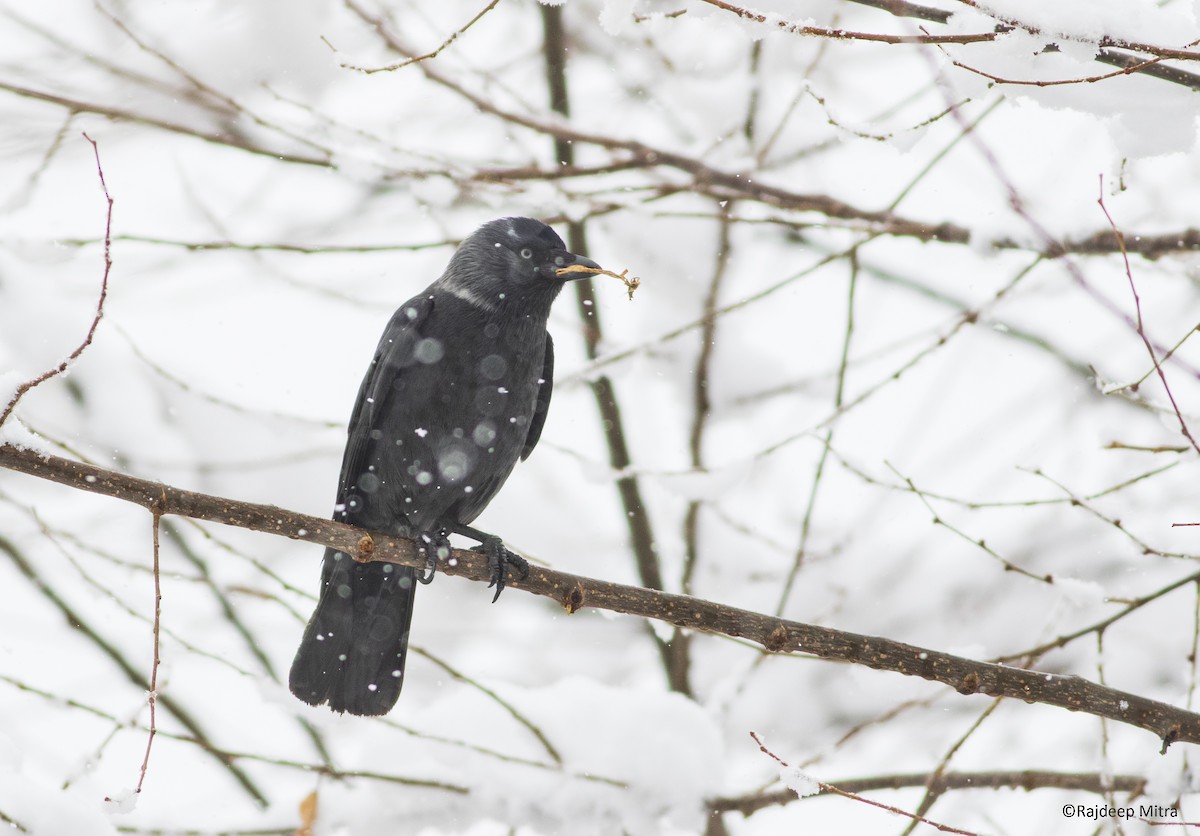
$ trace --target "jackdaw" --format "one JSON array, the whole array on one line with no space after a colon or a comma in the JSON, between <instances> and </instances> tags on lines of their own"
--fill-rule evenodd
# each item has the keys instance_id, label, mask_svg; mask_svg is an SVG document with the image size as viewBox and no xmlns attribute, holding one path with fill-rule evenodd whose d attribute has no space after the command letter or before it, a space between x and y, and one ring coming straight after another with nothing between
<instances>
[{"instance_id":1,"label":"jackdaw","mask_svg":"<svg viewBox=\"0 0 1200 836\"><path fill-rule=\"evenodd\" d=\"M520 573L529 571L525 561L505 550L500 538L469 527L503 485L519 459L526 459L537 444L546 418L552 390L553 343L546 329L550 307L566 281L556 271L574 264L597 269L595 262L570 252L552 228L530 218L502 218L483 225L459 246L442 276L396 311L386 328L359 391L350 421L333 519L374 530L418 539L430 562L424 575L412 568L383 563L360 563L333 548L325 551L319 601L290 670L291 692L307 703L357 715L384 715L394 706L402 686L416 581L429 582L438 556L446 557L452 532L475 539L491 561L496 597L503 588L509 563ZM570 273L567 278L587 277L588 273Z\"/></svg>"}]
</instances>

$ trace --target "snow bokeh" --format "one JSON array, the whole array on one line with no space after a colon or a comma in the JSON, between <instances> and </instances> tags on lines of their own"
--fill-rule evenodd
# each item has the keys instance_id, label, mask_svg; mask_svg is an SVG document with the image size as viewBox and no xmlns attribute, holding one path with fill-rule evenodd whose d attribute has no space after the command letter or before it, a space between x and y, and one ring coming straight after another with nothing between
<instances>
[{"instance_id":1,"label":"snow bokeh","mask_svg":"<svg viewBox=\"0 0 1200 836\"><path fill-rule=\"evenodd\" d=\"M170 4L2 3L0 7L0 402L77 347L93 317L103 269L104 202L86 132L98 143L115 209L110 295L94 343L68 371L25 395L0 439L207 493L328 515L358 383L391 311L439 275L457 241L494 216L586 218L590 258L643 279L632 303L614 280L594 280L600 358L589 362L571 287L553 310L557 387L542 442L475 524L550 567L624 583L639 582L617 480L637 476L667 587L731 605L984 659L1018 653L1094 624L1195 572L1197 521L1194 458L1135 328L1130 282L1118 254L1042 258L1042 232L1069 244L1108 230L1099 197L1131 242L1196 227L1196 91L1143 73L1070 86L997 85L951 61L1004 78L1041 81L1103 75L1101 37L1181 49L1200 36L1194 2L1001 0L925 27L932 33L978 33L1015 18L1049 36L1017 28L989 44L926 46L823 40L780 31L774 20L912 36L920 23L847 2L757 3L767 26L708 5L578 0L565 4L571 118L548 112L539 4L498 4L422 68L363 73L401 60L355 7L420 53L437 49L485 4ZM161 693L189 719L163 704L143 792L128 804L146 746L153 593L149 513L114 500L0 470L0 814L34 833L297 831L302 799L317 791L316 833L705 833L710 801L866 777L933 771L991 703L917 678L803 657L765 657L738 640L691 635L690 697L669 691L654 637L672 639L671 628L507 592L494 607L479 586L443 577L418 593L404 694L382 720L338 717L295 701L282 684L318 587L320 548L216 525L164 519ZM1162 754L1152 733L1082 714L1008 701L993 711L954 753L949 770L1111 773L1149 777L1148 796L1195 817L1195 787L1182 743ZM1035 665L1181 706L1194 704L1195 585L1186 583L1093 634L1039 657ZM555 167L553 141L461 97L455 85L508 114L681 155L784 191L970 232L965 243L872 234L868 222L728 195L681 167L605 166L628 155L575 139L579 177L535 179L502 170ZM1154 259L1130 257L1147 330L1188 426L1200 427L1197 257L1185 245ZM1061 818L1063 803L1102 803L1103 795L1048 789L946 792L926 816L974 831L1091 833L1092 823ZM905 822L864 805L823 795L722 817L729 833L876 832ZM706 298L721 260L721 214L734 216L716 309L699 465L691 445ZM633 464L614 471L589 383L605 375L614 383ZM870 796L911 811L925 792L916 786ZM758 750L749 732L762 733L789 772Z\"/></svg>"}]
</instances>

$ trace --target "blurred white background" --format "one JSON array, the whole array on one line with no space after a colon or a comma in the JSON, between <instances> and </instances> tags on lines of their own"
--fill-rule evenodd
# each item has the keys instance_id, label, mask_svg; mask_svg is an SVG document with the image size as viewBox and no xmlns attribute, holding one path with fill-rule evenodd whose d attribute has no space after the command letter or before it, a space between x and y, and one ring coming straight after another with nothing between
<instances>
[{"instance_id":1,"label":"blurred white background","mask_svg":"<svg viewBox=\"0 0 1200 836\"><path fill-rule=\"evenodd\" d=\"M1199 521L1195 458L1135 324L1134 283L1148 337L1186 422L1200 429L1197 255L1199 65L1044 87L1005 82L1082 79L1116 72L1095 55L1116 45L1180 49L1200 36L1195 2L996 0L993 18L956 0L936 0L949 20L907 18L846 0L758 3L764 23L700 1L443 2L2 2L0 20L0 396L65 358L92 322L102 274L105 205L86 131L97 143L114 208L110 296L93 344L71 370L25 396L4 432L12 440L31 430L46 450L185 488L322 515L331 512L347 417L380 331L396 306L437 278L457 241L494 216L532 215L585 238L589 257L644 281L632 303L615 280L595 279L588 307L568 287L552 316L558 378L543 441L477 523L537 562L606 580L639 583L631 519L648 525L666 588L742 607L985 659L1013 656L1082 629L1083 635L1024 662L1188 708L1195 704L1198 585L1162 590L1198 571ZM0 814L32 833L297 833L302 798L318 792L317 833L660 833L903 832L911 821L850 800L820 797L712 817L711 803L780 790L779 767L748 736L827 783L912 773L1031 770L1150 778L1146 797L1198 818L1189 752L1135 728L1038 706L965 696L920 679L801 657L765 657L754 646L590 610L574 615L514 590L493 607L482 587L445 577L419 591L405 692L388 719L342 718L297 702L281 683L318 589L320 548L172 517L164 530L161 693L194 721L191 729L162 701L145 788L135 804L102 804L135 786L147 738L153 592L150 516L141 508L0 471ZM1062 805L1123 803L1127 794L987 789L945 792L922 814L971 833L1094 833L1096 822L1063 819ZM999 20L1023 24L990 40L961 44L892 43L790 31L778 22L897 36L994 33ZM606 434L594 387L609 379L622 420ZM870 796L912 811L925 795L919 784ZM690 665L670 685L656 642L668 641ZM570 116L553 112L549 81L563 65ZM1099 197L1134 248L1128 276ZM365 74L435 50L485 10L433 59ZM619 433L632 462L614 470L611 443ZM640 506L623 507L618 480L637 485ZM1148 598L1101 631L1086 629Z\"/></svg>"}]
</instances>

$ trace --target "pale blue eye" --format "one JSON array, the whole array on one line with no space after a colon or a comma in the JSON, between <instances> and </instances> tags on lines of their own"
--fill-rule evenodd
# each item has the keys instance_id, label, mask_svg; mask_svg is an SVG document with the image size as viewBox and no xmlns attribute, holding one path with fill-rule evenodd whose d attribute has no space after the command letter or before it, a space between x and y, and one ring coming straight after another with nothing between
<instances>
[{"instance_id":1,"label":"pale blue eye","mask_svg":"<svg viewBox=\"0 0 1200 836\"><path fill-rule=\"evenodd\" d=\"M532 250L528 248L523 248L520 252L521 257L525 259L531 259L533 254Z\"/></svg>"}]
</instances>

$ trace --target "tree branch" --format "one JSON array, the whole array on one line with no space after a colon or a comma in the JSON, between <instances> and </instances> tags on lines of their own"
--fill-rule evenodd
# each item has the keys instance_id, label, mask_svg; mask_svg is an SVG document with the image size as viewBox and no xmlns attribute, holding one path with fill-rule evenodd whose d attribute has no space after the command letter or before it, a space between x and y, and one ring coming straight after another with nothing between
<instances>
[{"instance_id":1,"label":"tree branch","mask_svg":"<svg viewBox=\"0 0 1200 836\"><path fill-rule=\"evenodd\" d=\"M1147 779L1134 775L1113 775L1090 773L1068 773L1037 770L992 772L946 772L939 776L932 776L928 773L899 774L833 781L833 785L848 792L859 793L873 791L928 787L938 792L957 790L1011 788L1026 790L1049 789L1081 791L1102 794L1115 791L1136 795L1144 789ZM748 816L766 807L785 804L801 799L795 791L789 789L742 796L715 798L709 802L709 809L715 813L736 812ZM832 793L822 792L810 797L828 796Z\"/></svg>"},{"instance_id":2,"label":"tree branch","mask_svg":"<svg viewBox=\"0 0 1200 836\"><path fill-rule=\"evenodd\" d=\"M981 694L1055 706L1098 716L1150 731L1163 741L1163 751L1174 742L1200 743L1200 715L1134 694L1112 689L1080 677L1053 674L980 662L887 639L795 622L687 596L612 583L534 566L526 579L511 579L509 586L555 600L571 614L587 606L658 620L686 629L745 639L761 645L771 653L800 653L915 676L951 686L964 695ZM166 515L180 515L315 543L347 552L359 560L388 562L420 568L425 560L413 541L370 532L352 526L275 507L197 493L5 443L0 446L0 467L134 503ZM456 548L441 569L445 573L487 583L492 576L486 555Z\"/></svg>"},{"instance_id":3,"label":"tree branch","mask_svg":"<svg viewBox=\"0 0 1200 836\"><path fill-rule=\"evenodd\" d=\"M114 106L99 105L85 100L74 99L0 80L0 90L22 97L58 106L72 113L91 113L108 119L114 122L143 125L182 135L194 137L213 144L224 145L280 161L330 168L332 162L326 157L290 153L258 146L241 137L226 131L207 131Z\"/></svg>"}]
</instances>

